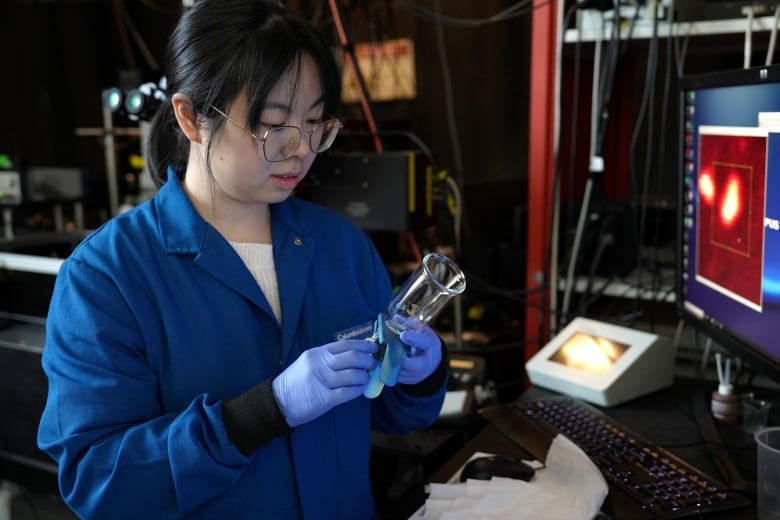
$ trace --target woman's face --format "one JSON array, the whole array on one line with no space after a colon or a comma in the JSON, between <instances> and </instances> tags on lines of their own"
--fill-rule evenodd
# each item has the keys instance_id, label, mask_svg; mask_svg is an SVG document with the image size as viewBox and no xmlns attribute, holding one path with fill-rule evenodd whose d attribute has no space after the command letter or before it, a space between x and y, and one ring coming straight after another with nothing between
<instances>
[{"instance_id":1,"label":"woman's face","mask_svg":"<svg viewBox=\"0 0 780 520\"><path fill-rule=\"evenodd\" d=\"M261 124L256 132L257 140L245 129L248 125L244 115L246 111L246 99L244 94L240 95L231 106L224 129L212 150L211 161L216 199L225 203L271 204L285 200L306 175L316 155L310 148L308 137L304 136L292 152L291 156L278 162L269 162L265 156L261 139L269 128L281 125L295 126L305 132L310 130L325 117L321 87L318 70L312 58L304 53L302 60L299 80L296 86L295 71L284 74L271 91L260 119ZM273 151L269 148L267 152L270 158Z\"/></svg>"}]
</instances>

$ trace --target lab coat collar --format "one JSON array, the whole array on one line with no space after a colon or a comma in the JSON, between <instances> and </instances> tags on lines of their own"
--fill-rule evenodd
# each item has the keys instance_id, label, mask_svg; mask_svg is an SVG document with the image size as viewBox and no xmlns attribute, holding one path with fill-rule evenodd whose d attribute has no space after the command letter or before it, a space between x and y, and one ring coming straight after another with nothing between
<instances>
[{"instance_id":1,"label":"lab coat collar","mask_svg":"<svg viewBox=\"0 0 780 520\"><path fill-rule=\"evenodd\" d=\"M195 261L213 276L243 295L273 316L272 309L247 268L230 268L230 263L225 259L238 257L229 244L214 228L199 215L184 191L173 169L169 168L167 181L160 189L154 200L155 208L158 215L160 239L167 253L196 255ZM311 219L307 218L306 203L292 198L271 206L272 235L274 247L274 259L282 310L282 320L283 356L288 355L295 339L296 329L305 295L315 250L315 241L311 232Z\"/></svg>"},{"instance_id":2,"label":"lab coat collar","mask_svg":"<svg viewBox=\"0 0 780 520\"><path fill-rule=\"evenodd\" d=\"M195 254L201 251L209 239L219 233L198 214L185 192L173 168L169 167L167 180L160 189L154 199L155 208L158 216L160 239L167 253L172 254Z\"/></svg>"},{"instance_id":3,"label":"lab coat collar","mask_svg":"<svg viewBox=\"0 0 780 520\"><path fill-rule=\"evenodd\" d=\"M222 238L216 230L198 214L185 192L173 168L169 167L168 180L160 189L155 198L156 210L159 217L161 239L168 253L195 253L202 252L209 242L216 237ZM281 245L294 245L296 249L309 241L308 236L310 232L311 224L302 209L288 199L283 202L271 205L272 221L272 231L275 248ZM279 238L284 241L278 243Z\"/></svg>"}]
</instances>

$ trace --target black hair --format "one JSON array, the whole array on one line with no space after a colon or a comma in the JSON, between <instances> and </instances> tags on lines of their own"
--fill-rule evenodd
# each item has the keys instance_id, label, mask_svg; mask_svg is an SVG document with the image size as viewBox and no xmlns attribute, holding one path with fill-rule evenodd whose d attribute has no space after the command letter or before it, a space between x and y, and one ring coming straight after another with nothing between
<instances>
[{"instance_id":1,"label":"black hair","mask_svg":"<svg viewBox=\"0 0 780 520\"><path fill-rule=\"evenodd\" d=\"M307 20L292 13L277 0L198 0L191 8L185 11L173 31L167 47L164 63L167 99L160 107L152 120L149 135L146 162L155 184L159 187L167 180L167 166L173 166L179 179L184 176L189 152L189 142L177 124L170 98L175 92L189 95L198 121L209 126L211 139L222 130L226 121L212 107L228 112L232 102L244 89L247 97L246 119L249 130L256 131L269 93L283 74L291 70L300 70L300 57L305 54L311 56L319 69L325 114L334 115L339 103L341 86L335 58L324 38ZM211 145L207 146L207 162Z\"/></svg>"}]
</instances>

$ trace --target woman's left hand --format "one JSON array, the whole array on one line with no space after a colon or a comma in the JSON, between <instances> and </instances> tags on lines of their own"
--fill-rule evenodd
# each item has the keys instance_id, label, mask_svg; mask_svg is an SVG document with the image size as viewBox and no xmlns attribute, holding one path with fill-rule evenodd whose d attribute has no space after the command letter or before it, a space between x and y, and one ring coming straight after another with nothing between
<instances>
[{"instance_id":1,"label":"woman's left hand","mask_svg":"<svg viewBox=\"0 0 780 520\"><path fill-rule=\"evenodd\" d=\"M411 348L410 354L403 360L398 379L399 384L416 384L424 380L435 371L441 362L442 356L441 339L429 326L416 330L406 330L401 333L400 339Z\"/></svg>"}]
</instances>

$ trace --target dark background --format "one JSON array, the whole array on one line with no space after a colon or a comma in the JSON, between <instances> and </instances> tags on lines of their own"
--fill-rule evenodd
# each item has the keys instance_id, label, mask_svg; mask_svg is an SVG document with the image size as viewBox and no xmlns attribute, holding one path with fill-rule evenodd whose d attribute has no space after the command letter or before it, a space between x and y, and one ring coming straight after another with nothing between
<instances>
[{"instance_id":1,"label":"dark background","mask_svg":"<svg viewBox=\"0 0 780 520\"><path fill-rule=\"evenodd\" d=\"M539 218L528 223L527 206L529 107L531 13L527 9L511 19L489 24L486 20L520 3L507 0L471 2L419 0L414 4L435 13L438 5L445 22L438 26L429 16L421 16L400 0L338 0L349 41L360 43L410 37L415 45L417 97L410 101L376 102L370 107L380 131L406 131L428 147L436 169L446 170L462 192L462 235L457 259L470 279L463 310L466 330L487 334L492 344L523 339L526 226L550 226ZM179 0L6 0L0 4L0 101L0 153L7 153L21 172L35 166L81 167L85 174L85 226L95 227L106 220L108 201L102 138L81 133L102 128L101 90L117 85L128 88L160 79L164 45L182 10ZM654 50L648 38L621 43L603 149L605 170L598 183L592 207L602 215L588 229L582 249L582 269L588 269L599 237L609 232L617 238L600 259L599 274L624 274L636 266L637 219L641 209L647 210L641 245L669 250L675 238L676 184L678 175L676 75L741 67L743 34L661 39ZM585 178L588 173L593 42L565 45L561 62L560 166L562 202L559 264L564 272ZM328 0L289 0L289 7L311 19L336 48L341 47ZM128 159L139 150L138 137L116 136L116 151L120 190L130 189L127 179L138 172ZM421 246L453 246L452 222L443 217L432 222L435 229L413 229ZM52 223L39 207L15 208L17 232L51 231ZM387 259L407 255L405 237L375 233L376 242ZM367 130L365 115L358 104L343 105L341 115L349 131ZM767 48L767 31L754 33L754 64L760 63ZM370 140L338 139L358 151L373 152ZM386 139L386 150L412 148L408 139ZM649 115L640 120L640 105L652 86ZM517 376L519 362L495 363ZM686 56L682 65L674 54Z\"/></svg>"},{"instance_id":2,"label":"dark background","mask_svg":"<svg viewBox=\"0 0 780 520\"><path fill-rule=\"evenodd\" d=\"M415 3L434 13L439 2L442 15L457 22L471 20L476 27L441 26L393 0L339 0L340 15L351 44L410 37L415 47L417 98L407 101L372 102L371 110L380 132L409 132L429 149L435 170L443 170L458 183L462 196L462 230L457 258L469 278L468 294L463 298L464 327L479 341L504 343L520 339L523 319L524 251L528 135L529 45L531 15L528 10L509 20L487 24L483 21L517 3L504 0L461 2L423 0ZM165 43L182 10L179 0L5 0L0 6L0 99L3 103L0 121L0 154L7 153L20 173L37 166L82 168L85 176L84 222L90 229L107 220L109 204L103 141L99 135L82 135L102 130L101 92L114 85L129 89L145 82L159 82ZM411 230L423 251L434 246L454 246L453 222L440 195L438 217ZM120 205L126 193L132 193L137 169L129 160L140 151L139 137L116 135L115 142ZM288 7L312 20L337 50L342 48L328 0L289 0ZM25 205L13 210L17 235L54 229L47 207ZM414 260L407 236L375 231L372 235L386 261ZM341 116L348 131L368 131L364 112L358 103L342 105ZM335 145L373 154L372 140L340 137ZM384 139L385 151L416 149L412 140L397 136ZM508 379L517 382L522 353L513 349L512 359L505 364ZM438 321L441 329L453 329L451 310ZM115 118L114 127L138 128L136 123ZM446 92L451 92L450 112ZM438 29L445 45L441 50Z\"/></svg>"},{"instance_id":3,"label":"dark background","mask_svg":"<svg viewBox=\"0 0 780 520\"><path fill-rule=\"evenodd\" d=\"M446 56L439 54L435 24L388 0L340 0L341 12L346 29L353 43L408 37L414 40L418 96L413 101L373 103L372 109L380 130L410 130L430 148L437 168L446 169L460 184L467 198L465 225L469 245L480 251L497 240L509 240L516 211L524 205L527 158L528 73L530 14L476 28L442 27ZM163 49L168 35L182 8L177 0L6 0L0 10L0 47L2 116L0 120L0 153L10 154L18 170L38 166L66 166L83 168L87 175L86 225L93 225L105 219L107 202L102 143L100 137L76 135L77 129L102 127L101 90L116 85L136 86L142 82L159 80ZM312 19L336 48L340 45L328 1L290 0L290 7ZM482 19L496 14L511 4L497 0L476 2L442 2L442 15L461 19ZM344 105L342 115L350 129L366 128L359 104ZM444 67L448 68L457 141L451 136L445 102ZM123 150L138 147L133 138L116 139L120 174L129 167ZM418 2L433 12L436 2ZM409 143L395 142L390 146L408 147ZM146 46L151 60L142 51Z\"/></svg>"}]
</instances>

